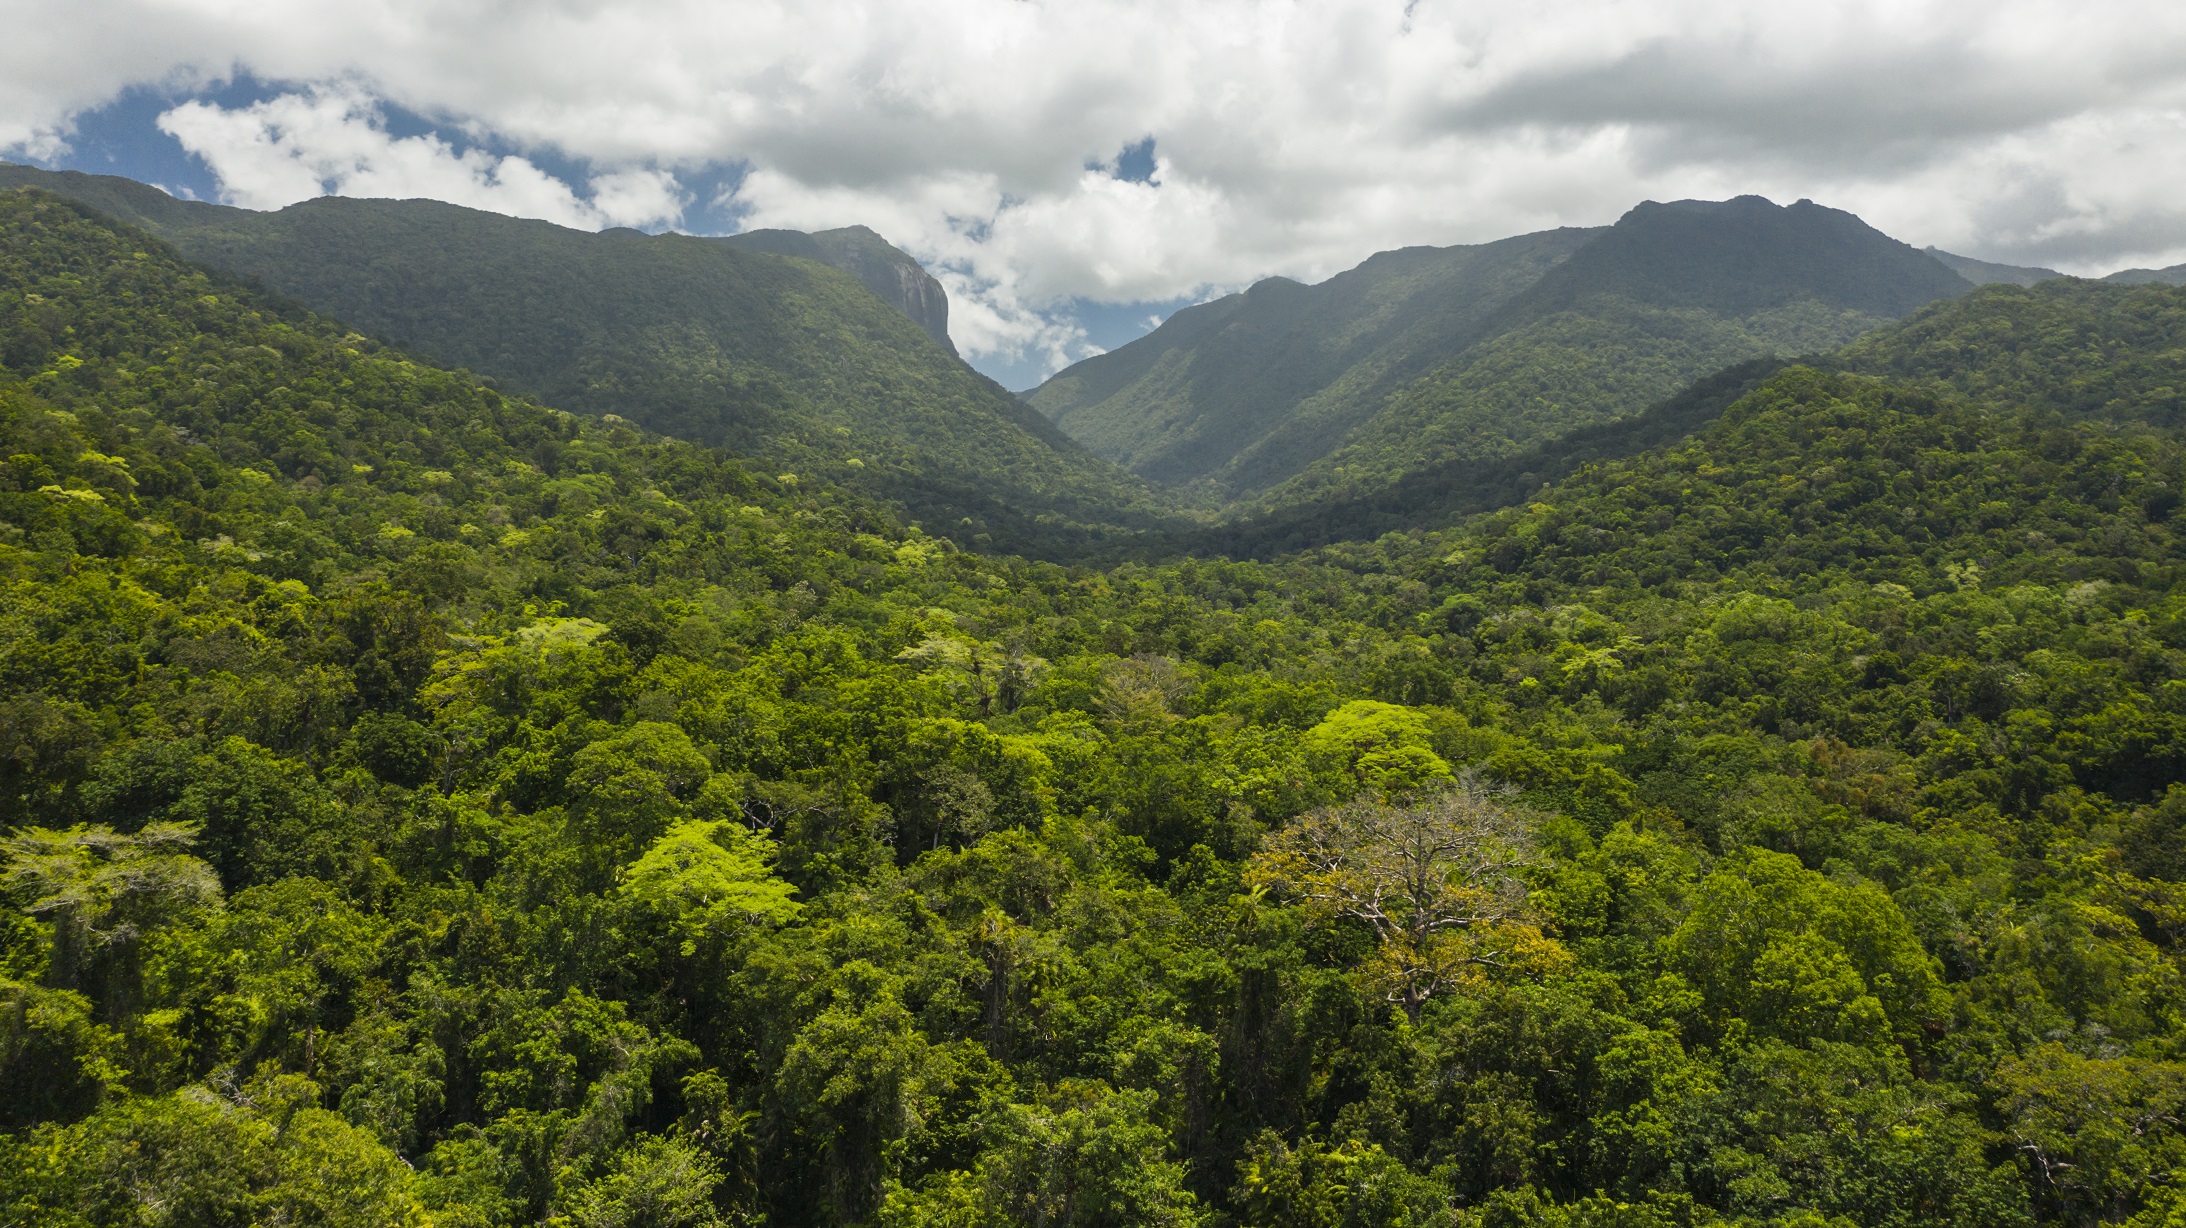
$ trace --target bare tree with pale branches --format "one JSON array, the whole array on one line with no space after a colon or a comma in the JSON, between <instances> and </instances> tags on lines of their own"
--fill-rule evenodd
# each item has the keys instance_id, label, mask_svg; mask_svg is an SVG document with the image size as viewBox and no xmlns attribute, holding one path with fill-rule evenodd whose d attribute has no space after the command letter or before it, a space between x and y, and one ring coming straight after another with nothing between
<instances>
[{"instance_id":1,"label":"bare tree with pale branches","mask_svg":"<svg viewBox=\"0 0 2186 1228\"><path fill-rule=\"evenodd\" d=\"M1559 945L1542 934L1518 871L1532 862L1531 820L1500 792L1468 773L1450 788L1393 800L1374 796L1308 813L1272 835L1248 867L1247 880L1329 917L1350 917L1371 926L1380 943L1366 976L1414 1022L1428 998L1494 970L1538 970L1568 958Z\"/></svg>"}]
</instances>

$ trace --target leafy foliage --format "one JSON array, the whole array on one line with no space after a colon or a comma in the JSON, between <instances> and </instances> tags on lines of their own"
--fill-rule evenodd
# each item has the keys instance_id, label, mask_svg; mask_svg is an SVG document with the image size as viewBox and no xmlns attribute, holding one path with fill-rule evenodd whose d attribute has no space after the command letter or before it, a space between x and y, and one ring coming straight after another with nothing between
<instances>
[{"instance_id":1,"label":"leafy foliage","mask_svg":"<svg viewBox=\"0 0 2186 1228\"><path fill-rule=\"evenodd\" d=\"M1528 861L1530 838L1524 817L1499 804L1476 780L1466 781L1394 804L1371 796L1302 816L1270 837L1247 871L1246 882L1272 887L1326 916L1361 923L1372 930L1380 947L1364 975L1415 1022L1426 1000L1478 978L1482 969L1514 970L1558 963L1562 952L1542 939L1516 872ZM1378 748L1362 756L1362 761L1392 753ZM1407 759L1432 757L1421 748Z\"/></svg>"},{"instance_id":2,"label":"leafy foliage","mask_svg":"<svg viewBox=\"0 0 2186 1228\"><path fill-rule=\"evenodd\" d=\"M1071 366L1026 396L1029 403L1093 450L1159 482L1210 487L1209 493L1231 496L1281 478L1326 452L1394 391L1470 343L1492 311L1598 232L1568 228L1483 245L1387 251L1316 286L1272 278L1244 292L1178 311L1145 338Z\"/></svg>"},{"instance_id":3,"label":"leafy foliage","mask_svg":"<svg viewBox=\"0 0 2186 1228\"><path fill-rule=\"evenodd\" d=\"M1458 468L1476 470L1582 428L1629 417L1713 371L1759 357L1821 353L1934 300L1965 293L1972 285L1932 257L1881 235L1851 215L1803 201L1783 209L1754 196L1723 202L1644 203L1609 228L1544 232L1477 247L1389 251L1316 287L1271 279L1246 293L1180 312L1148 337L1065 370L1028 399L1095 450L1159 481L1200 484L1202 496L1288 517L1345 515L1346 504L1387 502L1393 484Z\"/></svg>"},{"instance_id":4,"label":"leafy foliage","mask_svg":"<svg viewBox=\"0 0 2186 1228\"><path fill-rule=\"evenodd\" d=\"M767 472L846 485L894 505L935 532L983 546L1047 550L1124 526L1159 523L1165 508L1142 484L1089 455L1010 394L975 372L860 281L901 281L909 260L867 232L836 231L789 248L759 239L733 241L617 230L596 235L434 202L319 198L271 214L176 200L128 180L0 166L0 188L26 185L124 210L194 260L249 278L439 363L468 368L563 409L624 419L683 438L732 447Z\"/></svg>"},{"instance_id":5,"label":"leafy foliage","mask_svg":"<svg viewBox=\"0 0 2186 1228\"><path fill-rule=\"evenodd\" d=\"M186 265L154 240L42 194L0 195L0 788L9 906L0 934L0 1204L38 1223L1140 1224L1573 1226L2158 1224L2177 1217L2186 884L2186 609L2175 515L2186 466L2150 360L2093 408L2054 393L2032 357L2008 387L1929 350L1913 380L1794 367L1773 373L1686 441L1588 461L1520 507L1269 562L1129 560L1103 570L967 553L824 481L784 482L717 452L508 396ZM1479 960L1406 1007L1388 996L1405 926L1452 902L1504 910L1471 928L1525 938L1527 959ZM2130 357L2162 342L2081 289L1985 290L1906 326L1942 338L2021 301ZM1294 888L1423 866L1388 928ZM1432 792L1469 772L1509 794Z\"/></svg>"}]
</instances>

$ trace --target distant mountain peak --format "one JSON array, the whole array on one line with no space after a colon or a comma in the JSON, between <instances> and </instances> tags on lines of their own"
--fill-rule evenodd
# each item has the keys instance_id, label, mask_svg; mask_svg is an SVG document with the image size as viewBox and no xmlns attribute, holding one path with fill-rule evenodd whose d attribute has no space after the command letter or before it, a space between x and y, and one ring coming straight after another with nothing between
<instances>
[{"instance_id":1,"label":"distant mountain peak","mask_svg":"<svg viewBox=\"0 0 2186 1228\"><path fill-rule=\"evenodd\" d=\"M2131 268L2113 273L2102 279L2107 282L2136 285L2147 284L2186 285L2186 264L2180 264L2161 269Z\"/></svg>"},{"instance_id":2,"label":"distant mountain peak","mask_svg":"<svg viewBox=\"0 0 2186 1228\"><path fill-rule=\"evenodd\" d=\"M1525 297L1531 310L1559 309L1588 293L1619 293L1658 306L1695 307L1739 317L1805 300L1893 319L1934 300L1966 292L1973 284L1927 255L1871 227L1854 214L1803 199L1785 207L1750 193L1724 201L1641 202L1602 235L1544 278Z\"/></svg>"},{"instance_id":3,"label":"distant mountain peak","mask_svg":"<svg viewBox=\"0 0 2186 1228\"><path fill-rule=\"evenodd\" d=\"M956 353L948 332L948 302L945 289L918 261L863 224L810 233L784 229L760 229L729 236L722 241L736 247L817 261L852 275L886 301L912 319L950 353Z\"/></svg>"},{"instance_id":4,"label":"distant mountain peak","mask_svg":"<svg viewBox=\"0 0 2186 1228\"><path fill-rule=\"evenodd\" d=\"M1311 486L1374 487L1420 465L1523 447L1544 433L1636 412L1692 378L1746 359L1824 351L1934 301L1971 292L1974 282L1847 212L1804 199L1786 206L1750 193L1727 200L1643 201L1608 228L1555 230L1473 247L1387 250L1316 286L1271 277L1240 293L1178 312L1151 335L1062 371L1026 398L1087 446L1155 481L1195 485L1211 497L1289 500Z\"/></svg>"}]
</instances>

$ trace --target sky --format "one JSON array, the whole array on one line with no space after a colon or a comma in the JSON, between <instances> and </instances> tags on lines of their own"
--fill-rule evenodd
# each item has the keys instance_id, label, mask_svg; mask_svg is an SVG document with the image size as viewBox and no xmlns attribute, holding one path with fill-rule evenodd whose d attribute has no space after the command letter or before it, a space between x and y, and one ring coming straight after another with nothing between
<instances>
[{"instance_id":1,"label":"sky","mask_svg":"<svg viewBox=\"0 0 2186 1228\"><path fill-rule=\"evenodd\" d=\"M660 0L0 0L12 47L0 86L0 158L136 177L183 194L266 210L319 194L434 198L575 226L727 233L746 228L869 225L925 263L951 292L953 340L972 363L1014 388L1138 335L1179 307L1277 275L1317 281L1390 247L1478 242L1555 226L1607 224L1638 201L1758 195L1848 208L1895 237L1972 256L2088 274L2186 261L2186 5L2127 0L1747 4L1704 0Z\"/></svg>"}]
</instances>

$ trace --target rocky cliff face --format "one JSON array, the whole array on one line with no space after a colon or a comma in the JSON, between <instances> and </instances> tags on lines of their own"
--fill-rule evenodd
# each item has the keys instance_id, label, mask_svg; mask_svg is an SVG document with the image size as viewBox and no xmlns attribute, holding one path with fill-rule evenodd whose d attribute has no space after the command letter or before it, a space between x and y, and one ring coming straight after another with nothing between
<instances>
[{"instance_id":1,"label":"rocky cliff face","mask_svg":"<svg viewBox=\"0 0 2186 1228\"><path fill-rule=\"evenodd\" d=\"M855 226L813 233L772 229L747 232L723 240L731 245L819 261L853 275L882 299L913 319L948 352L955 353L948 331L948 301L943 287L917 261L865 226Z\"/></svg>"}]
</instances>

